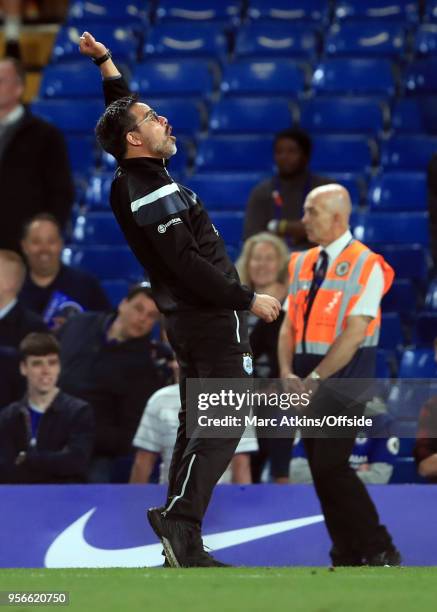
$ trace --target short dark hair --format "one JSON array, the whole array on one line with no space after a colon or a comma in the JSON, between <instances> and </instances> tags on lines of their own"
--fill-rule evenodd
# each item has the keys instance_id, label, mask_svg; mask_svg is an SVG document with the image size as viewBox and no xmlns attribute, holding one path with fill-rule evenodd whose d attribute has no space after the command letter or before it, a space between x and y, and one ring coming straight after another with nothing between
<instances>
[{"instance_id":1,"label":"short dark hair","mask_svg":"<svg viewBox=\"0 0 437 612\"><path fill-rule=\"evenodd\" d=\"M104 150L112 155L118 160L123 159L126 153L126 134L130 131L134 129L137 119L130 111L131 107L138 101L138 96L134 94L117 100L111 103L100 118L96 126L95 131L98 142Z\"/></svg>"},{"instance_id":2,"label":"short dark hair","mask_svg":"<svg viewBox=\"0 0 437 612\"><path fill-rule=\"evenodd\" d=\"M8 62L12 64L16 73L17 77L19 80L23 85L25 84L26 76L26 72L24 66L22 62L16 58L9 56L7 56L1 60L0 61L3 61Z\"/></svg>"},{"instance_id":3,"label":"short dark hair","mask_svg":"<svg viewBox=\"0 0 437 612\"><path fill-rule=\"evenodd\" d=\"M19 346L20 357L22 361L31 356L44 356L52 354L60 355L60 346L58 340L51 333L31 332L21 342Z\"/></svg>"},{"instance_id":4,"label":"short dark hair","mask_svg":"<svg viewBox=\"0 0 437 612\"><path fill-rule=\"evenodd\" d=\"M26 221L23 226L22 233L22 239L25 239L29 233L30 227L34 222L41 221L46 221L50 222L57 227L60 235L62 236L62 228L60 223L56 217L52 213L43 212L35 215Z\"/></svg>"},{"instance_id":5,"label":"short dark hair","mask_svg":"<svg viewBox=\"0 0 437 612\"><path fill-rule=\"evenodd\" d=\"M155 298L150 284L148 281L144 281L131 286L129 289L125 299L128 301L130 301L136 297L137 295L142 294L151 299L155 302Z\"/></svg>"},{"instance_id":6,"label":"short dark hair","mask_svg":"<svg viewBox=\"0 0 437 612\"><path fill-rule=\"evenodd\" d=\"M276 133L274 140L274 148L279 140L287 139L292 140L298 144L306 158L309 159L311 155L312 149L312 142L310 137L307 132L298 128L288 128Z\"/></svg>"}]
</instances>

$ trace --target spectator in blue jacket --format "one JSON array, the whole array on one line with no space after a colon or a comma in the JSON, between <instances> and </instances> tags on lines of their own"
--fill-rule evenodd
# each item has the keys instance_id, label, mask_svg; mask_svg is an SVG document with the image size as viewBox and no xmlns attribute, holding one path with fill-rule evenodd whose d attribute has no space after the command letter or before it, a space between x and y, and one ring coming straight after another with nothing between
<instances>
[{"instance_id":1,"label":"spectator in blue jacket","mask_svg":"<svg viewBox=\"0 0 437 612\"><path fill-rule=\"evenodd\" d=\"M99 282L95 277L84 271L63 264L61 258L63 243L60 224L52 214L42 213L35 216L25 225L23 233L22 246L28 265L28 271L20 297L22 304L42 316L51 329L56 330L72 315L85 311L99 311L109 309L110 303Z\"/></svg>"}]
</instances>

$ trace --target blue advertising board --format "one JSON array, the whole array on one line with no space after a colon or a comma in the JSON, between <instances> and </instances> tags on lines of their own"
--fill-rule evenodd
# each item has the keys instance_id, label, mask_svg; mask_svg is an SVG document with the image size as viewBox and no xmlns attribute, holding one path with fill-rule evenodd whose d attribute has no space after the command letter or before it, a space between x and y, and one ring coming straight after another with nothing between
<instances>
[{"instance_id":1,"label":"blue advertising board","mask_svg":"<svg viewBox=\"0 0 437 612\"><path fill-rule=\"evenodd\" d=\"M146 520L147 507L162 505L165 500L165 487L154 485L85 485L53 486L0 486L0 568L32 567L150 567L163 565L162 549ZM216 488L204 522L204 542L214 551L217 558L231 564L247 566L315 566L328 564L330 544L317 498L312 485L255 485L244 487L233 485L221 485ZM435 524L437 513L437 487L422 485L382 485L368 487L379 510L382 522L386 524L403 556L405 565L437 565L437 531Z\"/></svg>"}]
</instances>

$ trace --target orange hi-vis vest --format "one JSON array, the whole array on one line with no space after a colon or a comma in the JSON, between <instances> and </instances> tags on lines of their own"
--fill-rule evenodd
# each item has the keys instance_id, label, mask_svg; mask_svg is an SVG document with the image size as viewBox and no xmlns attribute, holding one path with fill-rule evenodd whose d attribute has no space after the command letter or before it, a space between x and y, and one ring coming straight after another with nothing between
<instances>
[{"instance_id":1,"label":"orange hi-vis vest","mask_svg":"<svg viewBox=\"0 0 437 612\"><path fill-rule=\"evenodd\" d=\"M308 353L318 355L325 355L335 340L345 328L347 318L358 301L363 292L375 263L380 264L384 277L384 294L390 289L394 278L394 271L381 256L371 251L361 242L353 240L330 265L323 281L315 296L309 316L305 327L305 317L309 291L321 248L316 247L306 251L293 253L289 265L290 284L288 300L288 315L295 333L295 354ZM379 309L377 317L369 323L364 340L360 347L376 347L378 343L381 319L381 314Z\"/></svg>"}]
</instances>

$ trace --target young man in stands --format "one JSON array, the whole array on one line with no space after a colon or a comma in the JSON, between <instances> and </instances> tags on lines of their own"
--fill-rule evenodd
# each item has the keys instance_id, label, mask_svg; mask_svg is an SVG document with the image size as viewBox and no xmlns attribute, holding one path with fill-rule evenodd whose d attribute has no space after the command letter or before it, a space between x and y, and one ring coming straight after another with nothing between
<instances>
[{"instance_id":1,"label":"young man in stands","mask_svg":"<svg viewBox=\"0 0 437 612\"><path fill-rule=\"evenodd\" d=\"M186 378L250 378L252 371L251 351L248 339L245 311L249 310L269 322L278 318L280 303L271 296L257 295L241 285L236 271L226 252L225 245L196 194L173 181L166 168L166 160L176 153L176 140L167 119L129 93L129 88L116 67L107 48L86 31L81 37L80 50L100 67L107 109L97 124L96 133L102 147L117 158L119 165L111 191L111 207L136 257L148 272L159 309L164 315L168 335L181 369L181 402L180 423L170 471L168 497L164 507L149 510L148 517L153 529L163 543L168 563L173 566L212 566L223 565L204 551L201 535L201 526L214 486L230 462L239 441L238 437L226 439L187 438Z\"/></svg>"},{"instance_id":2,"label":"young man in stands","mask_svg":"<svg viewBox=\"0 0 437 612\"><path fill-rule=\"evenodd\" d=\"M20 345L21 361L20 366L21 374L26 378L27 392L23 398L0 411L0 483L73 483L84 482L93 444L94 434L94 421L91 407L85 402L62 392L58 386L60 371L59 344L53 336L45 333L32 333L25 337Z\"/></svg>"}]
</instances>

